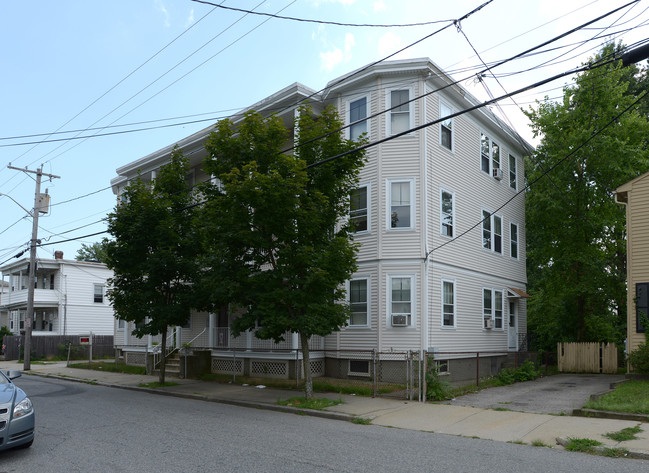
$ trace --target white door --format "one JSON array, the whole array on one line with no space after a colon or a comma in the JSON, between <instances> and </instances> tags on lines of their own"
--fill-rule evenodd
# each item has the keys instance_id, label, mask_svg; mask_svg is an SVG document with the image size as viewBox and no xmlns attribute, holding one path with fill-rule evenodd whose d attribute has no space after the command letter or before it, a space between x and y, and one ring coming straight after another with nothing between
<instances>
[{"instance_id":1,"label":"white door","mask_svg":"<svg viewBox=\"0 0 649 473\"><path fill-rule=\"evenodd\" d=\"M509 312L508 335L508 345L509 351L516 351L518 348L517 318L517 302L509 300Z\"/></svg>"}]
</instances>

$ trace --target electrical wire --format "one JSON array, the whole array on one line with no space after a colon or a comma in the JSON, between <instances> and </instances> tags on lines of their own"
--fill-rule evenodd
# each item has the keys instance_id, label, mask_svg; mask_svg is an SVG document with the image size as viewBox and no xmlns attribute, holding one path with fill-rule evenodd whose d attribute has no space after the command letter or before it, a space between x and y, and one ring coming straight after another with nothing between
<instances>
[{"instance_id":1,"label":"electrical wire","mask_svg":"<svg viewBox=\"0 0 649 473\"><path fill-rule=\"evenodd\" d=\"M453 20L440 20L424 22L403 24L364 24L346 23L330 21L319 20L282 16L274 14L259 12L226 6L222 4L217 5L215 3L203 0L190 0L199 3L213 6L217 8L249 14L269 17L273 19L287 20L299 22L314 23L316 24L351 27L385 28L429 26L434 24L447 22Z\"/></svg>"}]
</instances>

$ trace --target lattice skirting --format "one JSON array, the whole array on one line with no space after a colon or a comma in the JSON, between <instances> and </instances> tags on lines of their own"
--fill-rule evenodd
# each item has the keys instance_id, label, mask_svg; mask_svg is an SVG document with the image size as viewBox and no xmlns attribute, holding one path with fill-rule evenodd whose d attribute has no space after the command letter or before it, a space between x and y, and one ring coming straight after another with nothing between
<instances>
[{"instance_id":1,"label":"lattice skirting","mask_svg":"<svg viewBox=\"0 0 649 473\"><path fill-rule=\"evenodd\" d=\"M312 376L324 376L325 372L325 361L324 359L320 359L318 360L313 360L310 362L311 372Z\"/></svg>"},{"instance_id":2,"label":"lattice skirting","mask_svg":"<svg viewBox=\"0 0 649 473\"><path fill-rule=\"evenodd\" d=\"M125 356L125 361L126 365L141 366L146 366L146 354L142 353L134 353L126 352L124 356Z\"/></svg>"},{"instance_id":3,"label":"lattice skirting","mask_svg":"<svg viewBox=\"0 0 649 473\"><path fill-rule=\"evenodd\" d=\"M240 359L235 360L231 358L212 358L211 363L211 372L221 374L233 374L233 373L241 375L243 374L244 360Z\"/></svg>"},{"instance_id":4,"label":"lattice skirting","mask_svg":"<svg viewBox=\"0 0 649 473\"><path fill-rule=\"evenodd\" d=\"M275 378L288 379L289 375L289 365L288 361L278 361L256 360L251 360L250 371L250 375L269 378Z\"/></svg>"}]
</instances>

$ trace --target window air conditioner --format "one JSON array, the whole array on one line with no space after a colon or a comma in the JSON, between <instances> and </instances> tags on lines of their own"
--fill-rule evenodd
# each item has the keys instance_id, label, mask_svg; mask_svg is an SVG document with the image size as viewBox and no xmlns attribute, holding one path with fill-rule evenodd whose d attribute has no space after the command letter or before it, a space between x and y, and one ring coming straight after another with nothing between
<instances>
[{"instance_id":1,"label":"window air conditioner","mask_svg":"<svg viewBox=\"0 0 649 473\"><path fill-rule=\"evenodd\" d=\"M492 329L493 327L493 319L489 318L487 319L485 319L485 328L488 329Z\"/></svg>"},{"instance_id":2,"label":"window air conditioner","mask_svg":"<svg viewBox=\"0 0 649 473\"><path fill-rule=\"evenodd\" d=\"M407 320L407 315L392 315L392 326L406 326L408 325Z\"/></svg>"},{"instance_id":3,"label":"window air conditioner","mask_svg":"<svg viewBox=\"0 0 649 473\"><path fill-rule=\"evenodd\" d=\"M492 168L492 176L497 180L502 180L503 178L503 173L502 169L498 168L494 168L493 170Z\"/></svg>"}]
</instances>

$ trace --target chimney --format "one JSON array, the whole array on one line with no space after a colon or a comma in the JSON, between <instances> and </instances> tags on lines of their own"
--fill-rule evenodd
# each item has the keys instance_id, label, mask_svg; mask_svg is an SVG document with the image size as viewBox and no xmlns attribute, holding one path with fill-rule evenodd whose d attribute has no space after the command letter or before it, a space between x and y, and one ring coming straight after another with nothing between
<instances>
[{"instance_id":1,"label":"chimney","mask_svg":"<svg viewBox=\"0 0 649 473\"><path fill-rule=\"evenodd\" d=\"M55 251L54 255L56 260L62 260L63 258L63 251Z\"/></svg>"}]
</instances>

